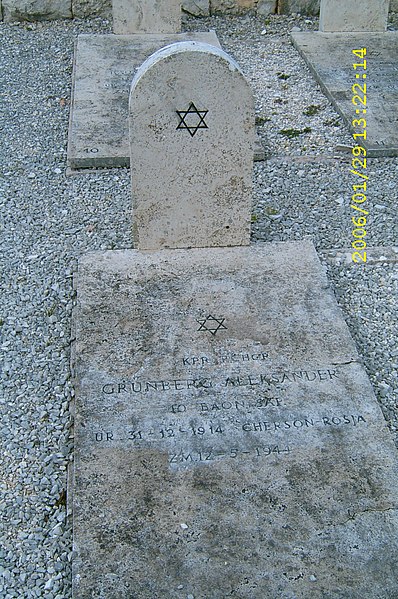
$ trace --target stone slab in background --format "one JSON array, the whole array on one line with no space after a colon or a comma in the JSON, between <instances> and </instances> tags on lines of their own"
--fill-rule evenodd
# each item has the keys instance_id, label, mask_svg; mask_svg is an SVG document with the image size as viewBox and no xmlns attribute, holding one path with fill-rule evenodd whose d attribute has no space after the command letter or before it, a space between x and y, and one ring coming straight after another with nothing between
<instances>
[{"instance_id":1,"label":"stone slab in background","mask_svg":"<svg viewBox=\"0 0 398 599\"><path fill-rule=\"evenodd\" d=\"M366 118L367 140L360 143L368 150L368 156L398 156L398 32L374 33L325 33L293 32L292 41L305 60L324 92L344 119L348 126L352 130L351 124L353 119ZM353 62L362 62L351 53L353 49L367 47L367 60L366 79L355 79L356 72L352 66ZM367 98L366 107L360 105L356 108L352 102L353 95L352 86L360 81L366 83ZM366 116L362 113L362 109L366 109ZM357 72L362 77L363 71ZM359 132L357 127L352 131Z\"/></svg>"},{"instance_id":2,"label":"stone slab in background","mask_svg":"<svg viewBox=\"0 0 398 599\"><path fill-rule=\"evenodd\" d=\"M178 33L181 29L181 5L180 0L113 0L112 4L113 24L113 33L118 34L153 33Z\"/></svg>"},{"instance_id":3,"label":"stone slab in background","mask_svg":"<svg viewBox=\"0 0 398 599\"><path fill-rule=\"evenodd\" d=\"M211 13L218 12L222 13L225 7L225 12L238 12L243 8L232 0L228 2L224 0L212 0L212 10L210 10L210 5L209 0L186 0L182 2L182 7L184 11L195 16L206 16ZM72 0L72 14L74 18L85 18L100 17L110 19L112 18L112 11L111 0ZM279 12L284 14L296 12L312 15L319 14L319 10L320 0L280 0L279 5L280 7ZM267 0L261 1L257 3L258 10L258 14L268 14L267 12L272 3ZM32 20L44 18L42 15L37 16L28 14L24 19L15 17L18 20ZM391 0L390 5L390 11L398 11L398 0ZM249 1L249 9L253 8L254 4ZM21 0L13 0L16 2L21 2ZM274 11L270 9L271 14Z\"/></svg>"},{"instance_id":4,"label":"stone slab in background","mask_svg":"<svg viewBox=\"0 0 398 599\"><path fill-rule=\"evenodd\" d=\"M111 0L72 0L72 13L75 18L86 18L99 16L100 17L111 19L112 17L112 4ZM182 3L182 9L186 12L195 16L206 16L210 14L209 0L184 0Z\"/></svg>"},{"instance_id":5,"label":"stone slab in background","mask_svg":"<svg viewBox=\"0 0 398 599\"><path fill-rule=\"evenodd\" d=\"M320 11L321 0L279 0L278 5L280 14L299 13L306 15L319 15ZM357 2L358 8L358 12L355 18L362 19L363 8L364 4L363 2ZM389 7L391 11L398 11L398 0L390 0ZM337 3L336 14L343 10L345 5L338 0L336 0ZM380 0L384 3L385 0Z\"/></svg>"},{"instance_id":6,"label":"stone slab in background","mask_svg":"<svg viewBox=\"0 0 398 599\"><path fill-rule=\"evenodd\" d=\"M192 40L201 41L220 47L216 34L213 32L158 35L140 34L128 36L80 34L76 42L72 89L72 97L67 156L68 166L74 169L85 169L103 167L128 167L130 163L128 135L128 105L129 91L132 79L139 66L154 52L164 46L177 41ZM258 138L254 141L255 151L255 159L263 160L265 156L264 150Z\"/></svg>"},{"instance_id":7,"label":"stone slab in background","mask_svg":"<svg viewBox=\"0 0 398 599\"><path fill-rule=\"evenodd\" d=\"M197 17L208 16L210 13L210 0L184 0L182 3L182 10L187 13Z\"/></svg>"},{"instance_id":8,"label":"stone slab in background","mask_svg":"<svg viewBox=\"0 0 398 599\"><path fill-rule=\"evenodd\" d=\"M2 0L3 17L5 22L20 21L27 21L63 19L72 17L71 4L71 0Z\"/></svg>"},{"instance_id":9,"label":"stone slab in background","mask_svg":"<svg viewBox=\"0 0 398 599\"><path fill-rule=\"evenodd\" d=\"M215 599L232 596L242 599L373 598L398 596L397 452L341 314L334 299L311 242L291 242L236 248L91 253L80 260L77 284L76 347L76 381L73 599L92 597L152 599L156 597Z\"/></svg>"},{"instance_id":10,"label":"stone slab in background","mask_svg":"<svg viewBox=\"0 0 398 599\"><path fill-rule=\"evenodd\" d=\"M343 0L321 0L320 11L319 30L325 32L377 31L381 32L386 30L388 17L389 5L389 0Z\"/></svg>"},{"instance_id":11,"label":"stone slab in background","mask_svg":"<svg viewBox=\"0 0 398 599\"><path fill-rule=\"evenodd\" d=\"M137 69L150 55L160 48L177 41L196 40L220 46L215 32L204 33L158 34L139 34L126 36L85 34L79 35L76 43L72 90L72 101L68 143L68 166L76 169L83 168L110 167L129 167L128 116L128 105L130 85Z\"/></svg>"}]
</instances>

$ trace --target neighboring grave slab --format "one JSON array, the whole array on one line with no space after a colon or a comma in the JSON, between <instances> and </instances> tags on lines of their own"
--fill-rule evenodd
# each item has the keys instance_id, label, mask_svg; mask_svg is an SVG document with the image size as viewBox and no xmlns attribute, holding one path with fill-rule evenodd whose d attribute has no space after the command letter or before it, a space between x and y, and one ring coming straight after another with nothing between
<instances>
[{"instance_id":1,"label":"neighboring grave slab","mask_svg":"<svg viewBox=\"0 0 398 599\"><path fill-rule=\"evenodd\" d=\"M82 34L78 36L75 51L74 75L72 89L72 103L68 142L68 165L73 168L120 167L129 167L128 111L129 93L132 80L138 68L149 56L162 47L177 41L193 40L202 41L219 47L219 42L214 31L200 33L162 34L142 34L121 36L113 35Z\"/></svg>"},{"instance_id":2,"label":"neighboring grave slab","mask_svg":"<svg viewBox=\"0 0 398 599\"><path fill-rule=\"evenodd\" d=\"M351 131L358 132L358 128L352 129L352 119L366 118L367 140L360 143L367 149L368 156L398 156L398 36L397 32L375 33L339 33L319 33L293 32L292 37L293 43L305 60L324 92L344 119ZM360 62L352 53L353 48L367 48L367 58L366 80L362 78L363 69L357 76L352 66L354 62ZM366 116L362 112L363 106L355 107L352 102L353 94L352 87L356 83L366 83Z\"/></svg>"},{"instance_id":3,"label":"neighboring grave slab","mask_svg":"<svg viewBox=\"0 0 398 599\"><path fill-rule=\"evenodd\" d=\"M181 27L181 4L180 0L112 0L113 24L113 33L118 34L155 33L176 33L180 31Z\"/></svg>"},{"instance_id":4,"label":"neighboring grave slab","mask_svg":"<svg viewBox=\"0 0 398 599\"><path fill-rule=\"evenodd\" d=\"M350 32L361 31L370 32L385 31L387 28L389 5L389 0L321 0L320 11L319 30L326 32Z\"/></svg>"},{"instance_id":5,"label":"neighboring grave slab","mask_svg":"<svg viewBox=\"0 0 398 599\"><path fill-rule=\"evenodd\" d=\"M139 69L132 83L129 104L132 194L133 202L133 239L136 249L149 249L248 245L250 241L254 124L254 100L249 86L236 62L222 50L210 45L191 41L177 43L160 50L150 57Z\"/></svg>"},{"instance_id":6,"label":"neighboring grave slab","mask_svg":"<svg viewBox=\"0 0 398 599\"><path fill-rule=\"evenodd\" d=\"M77 38L74 61L71 110L68 140L67 158L68 166L73 169L128 167L130 162L128 131L128 106L130 85L137 68L152 54L160 48L177 41L195 40L221 47L214 31L201 33L188 33L161 35L142 34L121 36L113 35L81 34ZM255 159L263 160L265 155L263 148L258 139L253 142Z\"/></svg>"},{"instance_id":7,"label":"neighboring grave slab","mask_svg":"<svg viewBox=\"0 0 398 599\"><path fill-rule=\"evenodd\" d=\"M227 596L241 599L376 598L398 596L397 452L341 314L311 242L291 242L244 247L140 252L132 250L89 254L80 260L77 284L75 446L73 599L136 597L140 599L169 598L219 599Z\"/></svg>"}]
</instances>

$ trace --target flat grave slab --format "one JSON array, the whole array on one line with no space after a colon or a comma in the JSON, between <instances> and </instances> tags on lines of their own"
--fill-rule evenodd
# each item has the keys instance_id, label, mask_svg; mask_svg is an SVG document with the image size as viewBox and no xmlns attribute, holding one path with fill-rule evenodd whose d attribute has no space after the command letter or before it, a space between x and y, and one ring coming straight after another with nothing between
<instances>
[{"instance_id":1,"label":"flat grave slab","mask_svg":"<svg viewBox=\"0 0 398 599\"><path fill-rule=\"evenodd\" d=\"M365 106L354 106L352 102L352 86L356 83L366 83L367 91L366 113L367 133L367 140L361 143L368 151L368 156L398 156L398 36L397 32L371 33L321 33L293 32L292 37L293 43L305 60L324 92L344 119L351 131L360 132L358 128L352 129L352 120L365 117L362 113L358 116L356 110ZM352 50L363 47L367 48L366 80L362 78L363 70L358 71L360 79L356 79L352 64L363 62L352 54Z\"/></svg>"},{"instance_id":2,"label":"flat grave slab","mask_svg":"<svg viewBox=\"0 0 398 599\"><path fill-rule=\"evenodd\" d=\"M82 34L78 36L75 49L72 90L72 95L67 154L67 162L70 169L129 167L130 157L128 135L128 105L130 85L136 70L149 56L162 47L178 41L198 41L221 47L214 31L199 33L113 35ZM264 159L264 151L257 137L253 142L255 155L255 159Z\"/></svg>"},{"instance_id":3,"label":"flat grave slab","mask_svg":"<svg viewBox=\"0 0 398 599\"><path fill-rule=\"evenodd\" d=\"M99 598L248 599L364 599L398 597L397 453L370 385L311 242L291 242L242 247L141 252L134 250L91 253L80 260L77 288L75 367L76 381L74 482L73 487L74 534L73 599Z\"/></svg>"},{"instance_id":4,"label":"flat grave slab","mask_svg":"<svg viewBox=\"0 0 398 599\"><path fill-rule=\"evenodd\" d=\"M340 0L321 0L319 26L320 31L330 32L357 31L385 31L387 27L389 6L389 0L357 0L345 0L343 4Z\"/></svg>"}]
</instances>

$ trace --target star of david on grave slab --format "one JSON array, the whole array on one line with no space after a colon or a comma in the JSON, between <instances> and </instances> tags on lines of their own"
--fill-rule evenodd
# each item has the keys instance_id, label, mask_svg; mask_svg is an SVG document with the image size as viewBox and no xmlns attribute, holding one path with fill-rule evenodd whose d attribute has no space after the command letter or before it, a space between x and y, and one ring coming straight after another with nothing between
<instances>
[{"instance_id":1,"label":"star of david on grave slab","mask_svg":"<svg viewBox=\"0 0 398 599\"><path fill-rule=\"evenodd\" d=\"M207 318L200 320L197 319L197 322L201 325L197 331L206 331L210 332L214 337L221 328L221 330L227 330L227 328L224 324L225 318L220 318L218 319L210 315Z\"/></svg>"},{"instance_id":2,"label":"star of david on grave slab","mask_svg":"<svg viewBox=\"0 0 398 599\"><path fill-rule=\"evenodd\" d=\"M180 118L180 122L176 129L187 129L192 138L199 129L207 129L208 127L204 120L208 112L208 110L199 111L193 102L191 102L187 111L176 111Z\"/></svg>"}]
</instances>

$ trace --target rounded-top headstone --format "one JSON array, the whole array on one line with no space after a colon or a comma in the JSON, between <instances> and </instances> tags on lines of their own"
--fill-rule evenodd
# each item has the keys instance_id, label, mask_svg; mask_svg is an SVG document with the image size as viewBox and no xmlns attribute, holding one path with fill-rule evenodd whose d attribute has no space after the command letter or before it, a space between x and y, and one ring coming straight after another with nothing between
<instances>
[{"instance_id":1,"label":"rounded-top headstone","mask_svg":"<svg viewBox=\"0 0 398 599\"><path fill-rule=\"evenodd\" d=\"M150 249L248 245L250 233L254 131L254 104L251 91L237 63L223 51L210 45L196 42L180 42L166 47L153 54L138 70L132 82L130 94L129 115L133 212L133 238L137 249Z\"/></svg>"}]
</instances>

